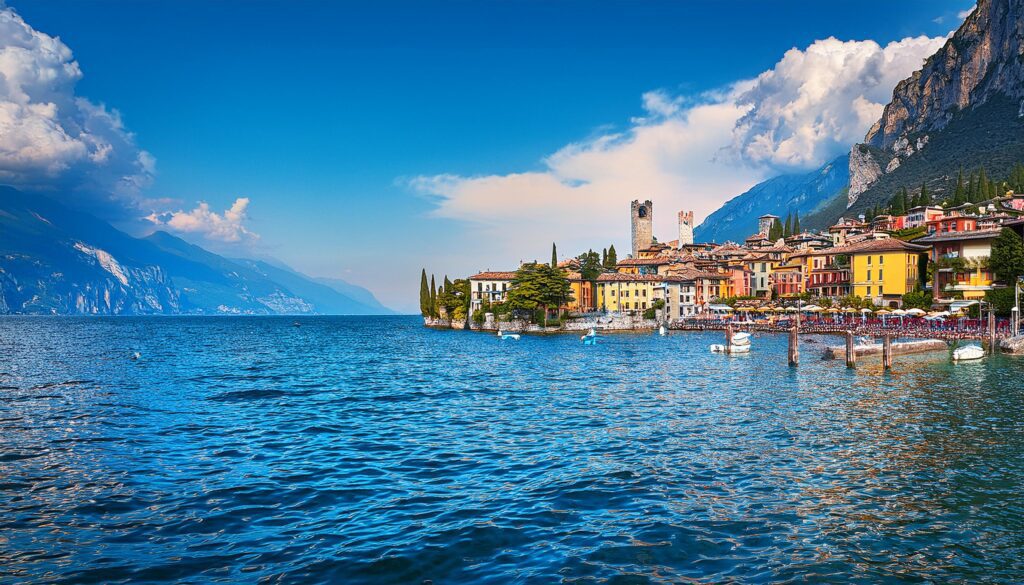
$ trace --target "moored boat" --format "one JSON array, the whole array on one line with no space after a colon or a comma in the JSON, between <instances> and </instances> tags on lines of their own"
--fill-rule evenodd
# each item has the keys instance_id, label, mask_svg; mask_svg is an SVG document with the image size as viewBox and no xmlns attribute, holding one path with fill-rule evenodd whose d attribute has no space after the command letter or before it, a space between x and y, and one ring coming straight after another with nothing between
<instances>
[{"instance_id":1,"label":"moored boat","mask_svg":"<svg viewBox=\"0 0 1024 585\"><path fill-rule=\"evenodd\" d=\"M985 356L985 352L981 345L977 344L969 344L963 346L957 347L953 352L952 358L954 362L969 361L980 360Z\"/></svg>"}]
</instances>

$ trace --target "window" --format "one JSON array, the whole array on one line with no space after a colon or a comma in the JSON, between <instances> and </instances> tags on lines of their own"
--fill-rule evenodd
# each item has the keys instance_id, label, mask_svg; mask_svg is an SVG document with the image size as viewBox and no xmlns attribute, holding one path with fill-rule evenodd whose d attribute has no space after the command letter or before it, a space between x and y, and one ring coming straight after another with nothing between
<instances>
[{"instance_id":1,"label":"window","mask_svg":"<svg viewBox=\"0 0 1024 585\"><path fill-rule=\"evenodd\" d=\"M880 281L884 281L883 272L882 268L881 270L880 268L878 275Z\"/></svg>"},{"instance_id":2,"label":"window","mask_svg":"<svg viewBox=\"0 0 1024 585\"><path fill-rule=\"evenodd\" d=\"M647 296L647 289L644 289L640 292L642 292L642 296L645 297Z\"/></svg>"},{"instance_id":3,"label":"window","mask_svg":"<svg viewBox=\"0 0 1024 585\"><path fill-rule=\"evenodd\" d=\"M871 286L867 286L866 289L866 296L870 297L871 295Z\"/></svg>"},{"instance_id":4,"label":"window","mask_svg":"<svg viewBox=\"0 0 1024 585\"><path fill-rule=\"evenodd\" d=\"M872 279L872 274L871 270L868 270L867 273L867 281L871 281Z\"/></svg>"},{"instance_id":5,"label":"window","mask_svg":"<svg viewBox=\"0 0 1024 585\"><path fill-rule=\"evenodd\" d=\"M883 264L884 262L884 256L880 255L879 258L879 264Z\"/></svg>"},{"instance_id":6,"label":"window","mask_svg":"<svg viewBox=\"0 0 1024 585\"><path fill-rule=\"evenodd\" d=\"M872 263L872 257L869 255L867 258L867 264L870 266Z\"/></svg>"}]
</instances>

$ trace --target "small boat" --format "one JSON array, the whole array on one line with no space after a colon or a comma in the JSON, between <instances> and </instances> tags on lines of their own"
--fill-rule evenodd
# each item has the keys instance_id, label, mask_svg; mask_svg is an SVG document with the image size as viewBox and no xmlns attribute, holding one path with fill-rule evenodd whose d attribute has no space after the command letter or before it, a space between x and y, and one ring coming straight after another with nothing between
<instances>
[{"instance_id":1,"label":"small boat","mask_svg":"<svg viewBox=\"0 0 1024 585\"><path fill-rule=\"evenodd\" d=\"M741 353L749 353L751 348L750 344L742 345L736 345L734 344L728 347L728 353L732 354ZM726 353L726 346L722 344L712 344L710 347L711 352L716 353Z\"/></svg>"},{"instance_id":2,"label":"small boat","mask_svg":"<svg viewBox=\"0 0 1024 585\"><path fill-rule=\"evenodd\" d=\"M969 344L956 348L953 352L952 358L954 362L980 360L985 356L985 352L981 345L977 344Z\"/></svg>"},{"instance_id":3,"label":"small boat","mask_svg":"<svg viewBox=\"0 0 1024 585\"><path fill-rule=\"evenodd\" d=\"M874 338L869 335L864 335L857 338L857 345L874 345L875 343Z\"/></svg>"},{"instance_id":4,"label":"small boat","mask_svg":"<svg viewBox=\"0 0 1024 585\"><path fill-rule=\"evenodd\" d=\"M595 329L591 328L587 334L581 336L581 341L586 345L596 345L597 341L597 334Z\"/></svg>"},{"instance_id":5,"label":"small boat","mask_svg":"<svg viewBox=\"0 0 1024 585\"><path fill-rule=\"evenodd\" d=\"M520 334L514 333L506 333L500 330L498 332L498 336L501 340L510 339L516 341L520 340Z\"/></svg>"},{"instance_id":6,"label":"small boat","mask_svg":"<svg viewBox=\"0 0 1024 585\"><path fill-rule=\"evenodd\" d=\"M738 332L733 335L732 340L732 345L737 346L749 346L751 342L751 335L746 332Z\"/></svg>"},{"instance_id":7,"label":"small boat","mask_svg":"<svg viewBox=\"0 0 1024 585\"><path fill-rule=\"evenodd\" d=\"M666 326L662 325L659 327L658 334L661 336L665 336L667 335L667 331Z\"/></svg>"}]
</instances>

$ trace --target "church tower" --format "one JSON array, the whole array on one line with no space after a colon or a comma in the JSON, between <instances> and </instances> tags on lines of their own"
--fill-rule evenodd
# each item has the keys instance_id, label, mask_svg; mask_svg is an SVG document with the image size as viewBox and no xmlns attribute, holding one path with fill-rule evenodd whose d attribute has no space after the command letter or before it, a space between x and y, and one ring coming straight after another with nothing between
<instances>
[{"instance_id":1,"label":"church tower","mask_svg":"<svg viewBox=\"0 0 1024 585\"><path fill-rule=\"evenodd\" d=\"M679 247L692 244L694 243L694 215L692 211L685 212L681 210L678 214L679 232Z\"/></svg>"},{"instance_id":2,"label":"church tower","mask_svg":"<svg viewBox=\"0 0 1024 585\"><path fill-rule=\"evenodd\" d=\"M637 259L639 250L645 249L649 247L653 244L653 206L650 200L642 202L635 200L631 202L631 223L632 245L632 256Z\"/></svg>"}]
</instances>

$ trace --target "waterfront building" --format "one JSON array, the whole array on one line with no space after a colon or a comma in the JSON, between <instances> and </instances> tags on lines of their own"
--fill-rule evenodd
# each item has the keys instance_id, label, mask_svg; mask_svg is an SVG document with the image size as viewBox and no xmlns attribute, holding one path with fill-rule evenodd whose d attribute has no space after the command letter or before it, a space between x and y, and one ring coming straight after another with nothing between
<instances>
[{"instance_id":1,"label":"waterfront building","mask_svg":"<svg viewBox=\"0 0 1024 585\"><path fill-rule=\"evenodd\" d=\"M931 220L926 223L927 227L927 231L929 235L938 233L943 234L957 232L964 232L975 231L977 228L977 218L973 216L964 215L959 211L954 211L949 214Z\"/></svg>"},{"instance_id":2,"label":"waterfront building","mask_svg":"<svg viewBox=\"0 0 1024 585\"><path fill-rule=\"evenodd\" d=\"M914 244L931 245L930 258L934 265L932 294L936 301L953 298L958 295L967 300L984 298L986 292L992 289L994 276L989 266L992 242L999 236L1001 228L997 227L969 232L957 232L937 233L915 240Z\"/></svg>"},{"instance_id":3,"label":"waterfront building","mask_svg":"<svg viewBox=\"0 0 1024 585\"><path fill-rule=\"evenodd\" d=\"M921 285L920 261L928 252L928 247L905 242L895 238L869 239L835 252L850 256L851 274L850 287L852 294L872 300L875 304L881 306L898 307L902 305L902 296Z\"/></svg>"},{"instance_id":4,"label":"waterfront building","mask_svg":"<svg viewBox=\"0 0 1024 585\"><path fill-rule=\"evenodd\" d=\"M569 311L583 313L594 311L596 309L595 298L595 283L591 281L583 280L581 274L576 271L568 271L566 276L571 288L573 298L567 304L565 308Z\"/></svg>"},{"instance_id":5,"label":"waterfront building","mask_svg":"<svg viewBox=\"0 0 1024 585\"><path fill-rule=\"evenodd\" d=\"M807 259L809 263L809 275L807 285L807 290L816 296L825 297L839 298L850 294L850 256L842 252L844 248L826 248L814 251Z\"/></svg>"},{"instance_id":6,"label":"waterfront building","mask_svg":"<svg viewBox=\"0 0 1024 585\"><path fill-rule=\"evenodd\" d=\"M669 319L676 319L691 316L705 311L710 304L731 295L729 283L730 275L718 272L700 270L692 268L678 268L669 271L664 278L665 285L666 313Z\"/></svg>"},{"instance_id":7,"label":"waterfront building","mask_svg":"<svg viewBox=\"0 0 1024 585\"><path fill-rule=\"evenodd\" d=\"M629 274L628 273L604 273L598 276L596 283L596 304L598 309L613 312L619 312L642 311L652 307L654 301L663 297L664 289L661 285L664 281L664 277L654 274Z\"/></svg>"},{"instance_id":8,"label":"waterfront building","mask_svg":"<svg viewBox=\"0 0 1024 585\"><path fill-rule=\"evenodd\" d=\"M515 277L516 273L507 271L486 271L474 275L470 277L471 312L480 309L486 300L491 304L505 301L512 282Z\"/></svg>"},{"instance_id":9,"label":"waterfront building","mask_svg":"<svg viewBox=\"0 0 1024 585\"><path fill-rule=\"evenodd\" d=\"M807 269L807 257L811 255L809 251L798 251L789 255L785 261L774 267L772 274L772 289L777 298L793 298L805 292L805 273Z\"/></svg>"}]
</instances>

